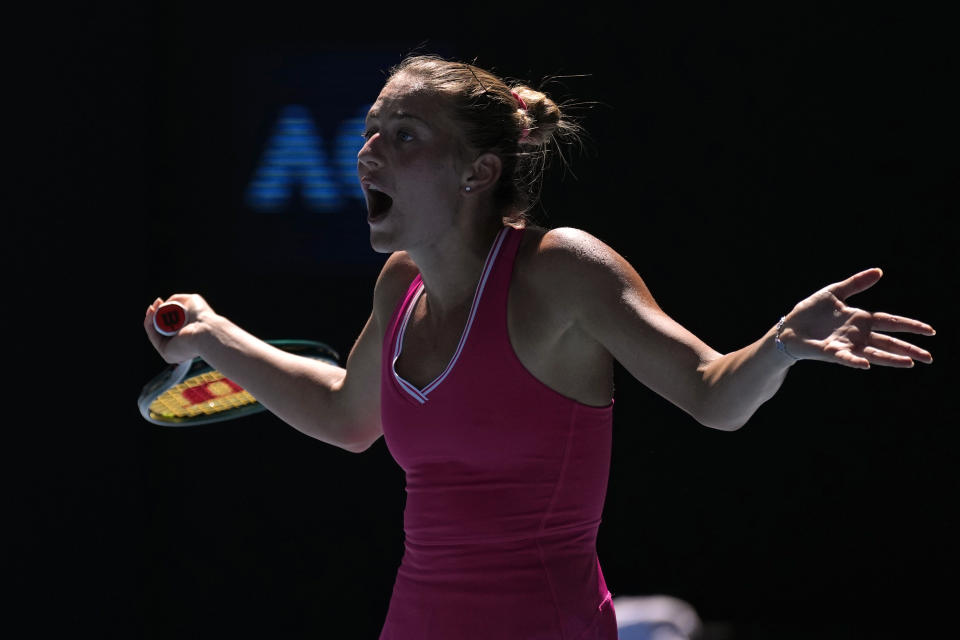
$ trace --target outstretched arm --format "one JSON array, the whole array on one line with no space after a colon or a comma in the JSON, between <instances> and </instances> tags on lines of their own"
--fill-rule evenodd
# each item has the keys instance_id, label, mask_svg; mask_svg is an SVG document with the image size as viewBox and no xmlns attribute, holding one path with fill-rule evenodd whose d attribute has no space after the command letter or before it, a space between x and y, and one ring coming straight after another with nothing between
<instances>
[{"instance_id":1,"label":"outstretched arm","mask_svg":"<svg viewBox=\"0 0 960 640\"><path fill-rule=\"evenodd\" d=\"M363 409L378 406L376 402L357 403L349 401L349 394L344 393L348 370L353 378L375 376L379 355L376 349L376 323L372 314L363 330L344 368L283 351L252 335L226 318L214 312L201 296L194 294L177 294L168 298L186 306L188 323L174 337L164 337L153 329L153 318L162 300L157 300L147 308L143 328L156 349L167 362L175 363L199 357L250 392L261 404L283 421L309 436L354 453L364 450L368 432L379 430L379 415Z\"/></svg>"},{"instance_id":2,"label":"outstretched arm","mask_svg":"<svg viewBox=\"0 0 960 640\"><path fill-rule=\"evenodd\" d=\"M164 337L153 329L153 317L162 300L158 299L146 309L144 328L150 341L164 360L173 364L198 356L247 390L270 411L298 430L317 439L352 452L363 452L382 435L379 396L380 364L383 329L398 300L414 276L415 266L403 254L393 254L386 262L375 286L373 311L355 343L343 368L282 351L250 334L212 309L201 296L194 294L177 294L168 299L183 303L187 309L187 323L175 337Z\"/></svg>"},{"instance_id":3,"label":"outstretched arm","mask_svg":"<svg viewBox=\"0 0 960 640\"><path fill-rule=\"evenodd\" d=\"M923 335L935 335L933 328L917 320L880 312L871 312L848 306L846 299L874 285L882 275L881 269L870 269L823 288L799 303L758 341L744 348L717 358L702 367L703 378L709 389L706 400L709 411L723 428L737 428L745 423L760 405L775 394L783 380L787 369L800 359L817 360L868 370L872 364L903 368L913 367L915 361L931 364L932 354L919 347L881 332L905 332Z\"/></svg>"},{"instance_id":4,"label":"outstretched arm","mask_svg":"<svg viewBox=\"0 0 960 640\"><path fill-rule=\"evenodd\" d=\"M657 304L634 268L611 248L583 231L560 228L548 234L553 271L573 302L574 321L602 345L638 380L685 411L702 424L722 430L735 430L744 425L758 408L778 391L790 367L800 359L820 360L866 369L871 364L900 367L912 367L915 360L930 363L933 357L924 349L880 332L899 331L933 336L934 330L924 322L884 313L873 313L847 306L845 299L874 285L881 275L880 269L868 270L828 286L797 304L778 327L773 325L759 340L737 351L720 354L667 315Z\"/></svg>"}]
</instances>

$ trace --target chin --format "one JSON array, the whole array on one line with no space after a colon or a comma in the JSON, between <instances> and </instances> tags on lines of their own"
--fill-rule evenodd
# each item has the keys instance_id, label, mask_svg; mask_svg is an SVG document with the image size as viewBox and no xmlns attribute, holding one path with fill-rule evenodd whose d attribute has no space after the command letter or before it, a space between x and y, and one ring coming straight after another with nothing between
<instances>
[{"instance_id":1,"label":"chin","mask_svg":"<svg viewBox=\"0 0 960 640\"><path fill-rule=\"evenodd\" d=\"M401 250L392 234L385 233L383 230L374 228L370 230L370 246L376 253L389 254Z\"/></svg>"},{"instance_id":2,"label":"chin","mask_svg":"<svg viewBox=\"0 0 960 640\"><path fill-rule=\"evenodd\" d=\"M376 253L389 255L397 251L399 249L395 249L381 246L379 246L371 241L371 247L374 251Z\"/></svg>"}]
</instances>

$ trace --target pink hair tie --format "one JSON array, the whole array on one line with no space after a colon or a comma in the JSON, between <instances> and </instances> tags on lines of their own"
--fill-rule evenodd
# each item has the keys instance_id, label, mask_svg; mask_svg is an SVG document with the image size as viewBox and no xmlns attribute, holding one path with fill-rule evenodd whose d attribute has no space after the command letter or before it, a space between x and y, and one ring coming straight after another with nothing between
<instances>
[{"instance_id":1,"label":"pink hair tie","mask_svg":"<svg viewBox=\"0 0 960 640\"><path fill-rule=\"evenodd\" d=\"M520 96L516 91L511 90L511 94L513 98L517 101L520 107L523 111L527 111L527 106L523 100ZM530 131L530 127L524 127L520 137L520 141L525 140L529 135Z\"/></svg>"}]
</instances>

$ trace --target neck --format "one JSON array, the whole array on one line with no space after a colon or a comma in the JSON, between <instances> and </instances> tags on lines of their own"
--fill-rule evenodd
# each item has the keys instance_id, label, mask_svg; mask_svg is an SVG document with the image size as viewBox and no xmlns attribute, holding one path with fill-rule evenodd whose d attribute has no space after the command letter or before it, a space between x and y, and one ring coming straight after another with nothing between
<instances>
[{"instance_id":1,"label":"neck","mask_svg":"<svg viewBox=\"0 0 960 640\"><path fill-rule=\"evenodd\" d=\"M499 217L493 216L487 218L481 223L464 228L453 228L448 236L430 245L409 251L410 256L419 269L424 284L426 304L430 314L438 320L471 304L487 257L499 232L504 227Z\"/></svg>"}]
</instances>

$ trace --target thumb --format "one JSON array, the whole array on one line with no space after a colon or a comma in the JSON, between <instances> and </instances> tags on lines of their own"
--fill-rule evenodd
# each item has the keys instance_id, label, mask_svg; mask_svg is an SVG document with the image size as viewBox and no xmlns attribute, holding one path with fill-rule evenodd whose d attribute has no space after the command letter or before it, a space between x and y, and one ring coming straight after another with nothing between
<instances>
[{"instance_id":1,"label":"thumb","mask_svg":"<svg viewBox=\"0 0 960 640\"><path fill-rule=\"evenodd\" d=\"M873 286L882 277L883 273L880 268L872 268L853 275L845 280L830 285L827 289L833 293L838 299L843 300L853 295L861 292Z\"/></svg>"}]
</instances>

